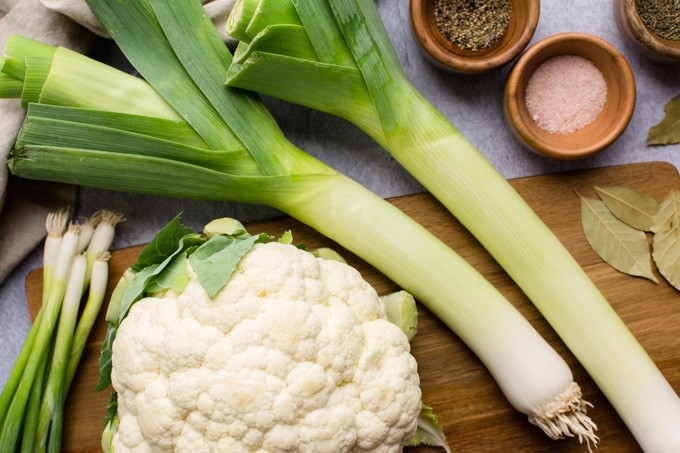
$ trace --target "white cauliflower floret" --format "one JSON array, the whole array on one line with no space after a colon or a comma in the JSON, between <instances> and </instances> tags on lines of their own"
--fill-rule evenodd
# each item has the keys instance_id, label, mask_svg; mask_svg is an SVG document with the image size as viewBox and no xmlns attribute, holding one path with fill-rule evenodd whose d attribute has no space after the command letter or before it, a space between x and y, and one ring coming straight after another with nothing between
<instances>
[{"instance_id":1,"label":"white cauliflower floret","mask_svg":"<svg viewBox=\"0 0 680 453\"><path fill-rule=\"evenodd\" d=\"M382 304L374 289L351 267L340 262L320 259L291 245L272 243L258 244L242 259L228 284L211 300L194 274L181 295L169 291L162 297L148 297L137 302L120 325L113 346L112 384L118 395L119 430L114 438L114 451L122 451L327 452L399 451L415 432L421 398L416 361L410 353L409 341L399 328L388 322Z\"/></svg>"}]
</instances>

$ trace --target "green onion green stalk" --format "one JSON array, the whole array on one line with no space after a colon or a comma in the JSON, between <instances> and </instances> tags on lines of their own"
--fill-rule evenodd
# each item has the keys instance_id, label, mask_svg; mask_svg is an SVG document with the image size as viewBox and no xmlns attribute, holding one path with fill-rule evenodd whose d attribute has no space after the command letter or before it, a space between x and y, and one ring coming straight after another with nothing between
<instances>
[{"instance_id":1,"label":"green onion green stalk","mask_svg":"<svg viewBox=\"0 0 680 453\"><path fill-rule=\"evenodd\" d=\"M24 78L44 82L30 84L33 98L10 161L11 171L20 177L60 181L117 190L169 196L270 205L307 224L368 262L419 300L452 329L482 360L512 404L552 438L574 436L589 444L596 444L595 425L586 415L587 405L565 362L499 292L455 252L391 204L293 145L283 134L262 102L251 93L226 87L223 80L233 58L197 1L164 0L111 2L94 0L88 2L137 71L144 77L144 81L61 48L33 59L24 38L11 38L24 43L16 52L7 52L6 60L25 61ZM81 88L86 84L96 87L96 97ZM271 22L271 17L263 15L260 24L245 31Z\"/></svg>"},{"instance_id":2,"label":"green onion green stalk","mask_svg":"<svg viewBox=\"0 0 680 453\"><path fill-rule=\"evenodd\" d=\"M390 153L437 198L444 204L496 259L537 307L602 390L646 451L680 451L680 399L653 362L590 279L554 235L508 183L447 119L422 97L406 78L372 0L277 0L295 6L299 21L291 25L290 14L255 33L248 33L247 23L256 19L253 12L264 5L241 7L239 0L227 24L227 31L240 41L226 78L228 85L262 93L345 118L359 127ZM282 27L290 34L307 34L291 41L291 47L269 44L272 36L282 34Z\"/></svg>"},{"instance_id":3,"label":"green onion green stalk","mask_svg":"<svg viewBox=\"0 0 680 453\"><path fill-rule=\"evenodd\" d=\"M47 230L43 254L43 271L42 304L15 363L7 383L0 394L0 451L7 452L60 451L63 431L65 401L88 337L104 299L108 278L108 253L100 253L90 261L84 252L88 245L95 248L111 245L106 240L95 243L88 239L103 235L99 231L109 234L120 216L103 209L82 224L69 224L69 212L59 211L49 214L46 222ZM87 302L81 311L81 299L87 293Z\"/></svg>"}]
</instances>

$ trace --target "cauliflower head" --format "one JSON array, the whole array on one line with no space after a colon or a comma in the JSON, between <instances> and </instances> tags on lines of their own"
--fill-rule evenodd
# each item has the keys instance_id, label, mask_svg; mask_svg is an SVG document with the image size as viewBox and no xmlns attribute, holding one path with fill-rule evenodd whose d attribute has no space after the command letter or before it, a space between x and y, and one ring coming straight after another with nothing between
<instances>
[{"instance_id":1,"label":"cauliflower head","mask_svg":"<svg viewBox=\"0 0 680 453\"><path fill-rule=\"evenodd\" d=\"M181 294L171 290L136 302L120 325L112 349L112 384L118 395L119 428L113 439L114 451L269 452L399 452L416 430L422 400L416 363L405 335L386 319L384 308L375 290L350 266L337 261L318 258L291 245L271 242L258 244L242 258L227 285L211 300L190 269L190 280Z\"/></svg>"}]
</instances>

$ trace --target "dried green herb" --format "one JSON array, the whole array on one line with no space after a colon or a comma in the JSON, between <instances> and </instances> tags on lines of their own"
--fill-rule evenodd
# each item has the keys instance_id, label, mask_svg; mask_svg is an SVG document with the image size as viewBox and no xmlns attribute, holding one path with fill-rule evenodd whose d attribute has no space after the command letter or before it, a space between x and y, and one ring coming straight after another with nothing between
<instances>
[{"instance_id":1,"label":"dried green herb","mask_svg":"<svg viewBox=\"0 0 680 453\"><path fill-rule=\"evenodd\" d=\"M509 0L435 0L434 11L436 25L442 35L453 44L463 49L474 51L491 47L502 38L508 26L510 14Z\"/></svg>"},{"instance_id":2,"label":"dried green herb","mask_svg":"<svg viewBox=\"0 0 680 453\"><path fill-rule=\"evenodd\" d=\"M655 233L652 242L652 246L653 250L652 255L655 263L660 272L668 282L676 288L680 290L680 191L674 189L660 204L654 223L653 228Z\"/></svg>"},{"instance_id":3,"label":"dried green herb","mask_svg":"<svg viewBox=\"0 0 680 453\"><path fill-rule=\"evenodd\" d=\"M650 129L647 139L647 145L663 145L667 144L680 143L680 94L673 98L664 106L665 116L660 123Z\"/></svg>"},{"instance_id":4,"label":"dried green herb","mask_svg":"<svg viewBox=\"0 0 680 453\"><path fill-rule=\"evenodd\" d=\"M639 191L623 186L610 186L606 187L595 187L595 190L610 211L620 220L632 227L639 230L646 231L651 231L653 220L658 208L658 204L656 200L648 195Z\"/></svg>"},{"instance_id":5,"label":"dried green herb","mask_svg":"<svg viewBox=\"0 0 680 453\"><path fill-rule=\"evenodd\" d=\"M658 282L652 270L648 239L645 233L626 224L612 214L603 201L585 197L581 197L581 214L583 230L587 240L595 252L612 267L626 274L643 277L655 282Z\"/></svg>"},{"instance_id":6,"label":"dried green herb","mask_svg":"<svg viewBox=\"0 0 680 453\"><path fill-rule=\"evenodd\" d=\"M680 40L680 0L637 0L636 5L639 17L647 29L659 37L665 39L675 41Z\"/></svg>"}]
</instances>

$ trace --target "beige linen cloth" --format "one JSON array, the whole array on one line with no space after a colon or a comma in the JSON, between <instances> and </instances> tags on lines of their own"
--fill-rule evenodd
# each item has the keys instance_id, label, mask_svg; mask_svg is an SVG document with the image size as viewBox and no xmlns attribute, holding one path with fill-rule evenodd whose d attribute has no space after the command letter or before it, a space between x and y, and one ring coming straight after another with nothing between
<instances>
[{"instance_id":1,"label":"beige linen cloth","mask_svg":"<svg viewBox=\"0 0 680 453\"><path fill-rule=\"evenodd\" d=\"M24 180L9 175L6 160L15 141L25 114L18 101L13 99L0 99L0 284L14 267L43 240L45 233L45 220L48 213L59 208L75 208L76 188L70 185ZM17 34L55 45L63 46L85 54L90 50L96 36L109 37L84 0L0 0L0 47L3 51L9 34ZM235 0L203 0L204 8L224 39L230 41L225 32L226 20Z\"/></svg>"}]
</instances>

